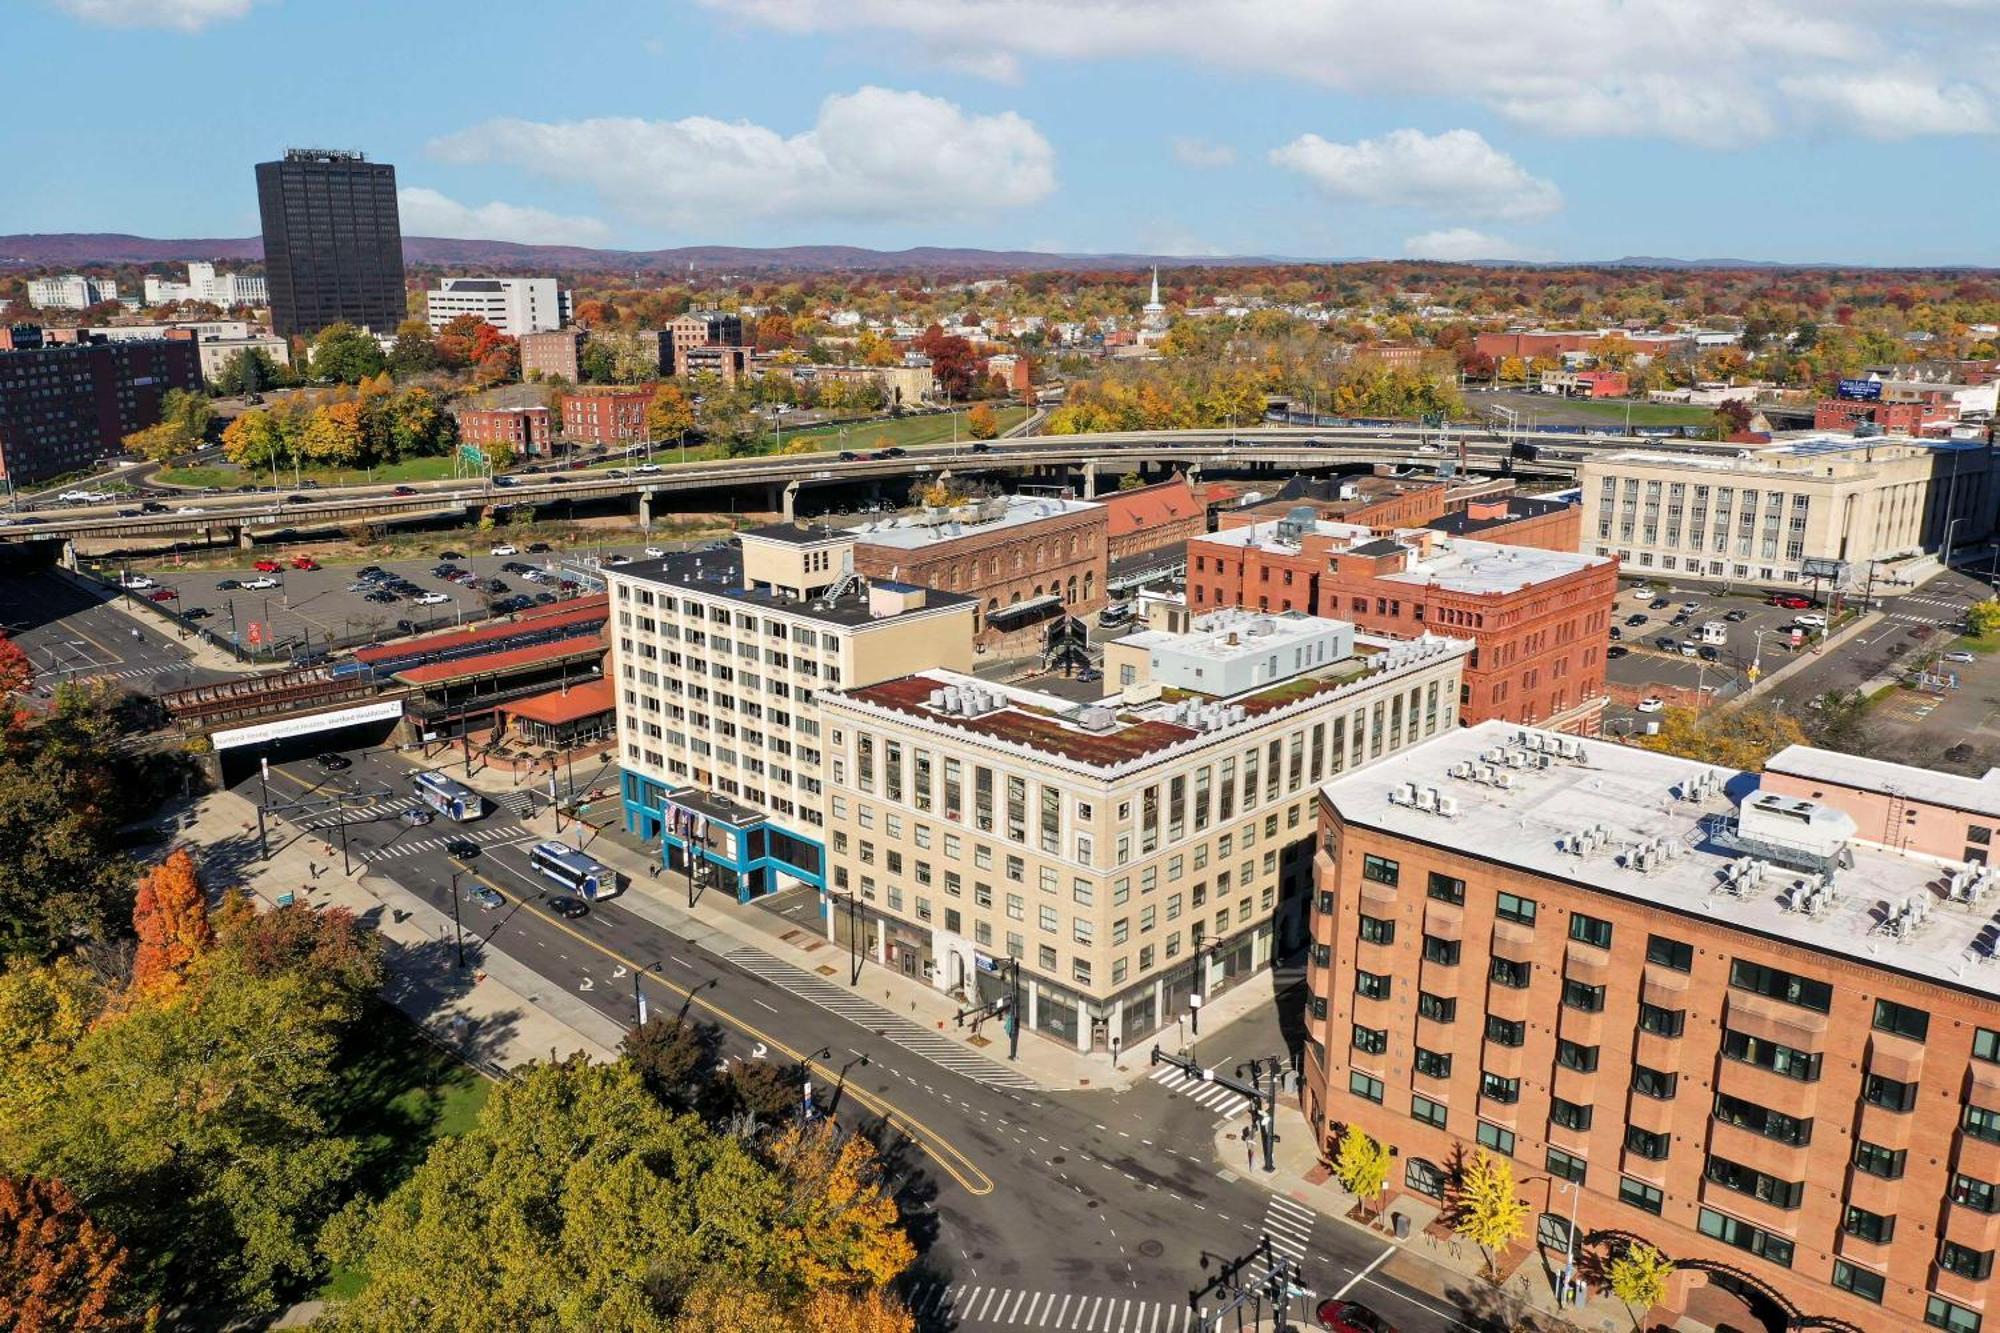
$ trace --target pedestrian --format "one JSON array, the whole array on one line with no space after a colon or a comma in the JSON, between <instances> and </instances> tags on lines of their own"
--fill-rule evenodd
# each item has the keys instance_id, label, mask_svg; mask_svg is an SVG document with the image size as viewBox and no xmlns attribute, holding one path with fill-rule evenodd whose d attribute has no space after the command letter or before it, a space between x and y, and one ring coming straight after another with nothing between
<instances>
[{"instance_id":1,"label":"pedestrian","mask_svg":"<svg viewBox=\"0 0 2000 1333\"><path fill-rule=\"evenodd\" d=\"M1246 1151L1246 1169L1254 1169L1254 1145L1246 1139L1245 1145Z\"/></svg>"}]
</instances>

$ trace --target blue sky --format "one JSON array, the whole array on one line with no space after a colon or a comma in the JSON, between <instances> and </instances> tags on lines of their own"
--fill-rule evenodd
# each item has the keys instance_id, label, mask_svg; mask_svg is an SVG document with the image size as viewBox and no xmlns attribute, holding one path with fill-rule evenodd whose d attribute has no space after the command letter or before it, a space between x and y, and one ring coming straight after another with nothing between
<instances>
[{"instance_id":1,"label":"blue sky","mask_svg":"<svg viewBox=\"0 0 2000 1333\"><path fill-rule=\"evenodd\" d=\"M1892 15L1854 0L1271 0L485 0L8 0L9 100L31 113L0 120L12 188L0 194L0 231L122 231L155 236L240 236L257 230L251 166L290 145L354 146L397 166L407 232L642 248L695 243L913 245L1213 254L1589 259L1639 254L1839 262L2000 264L1996 137L2000 135L2000 0L1899 0Z\"/></svg>"}]
</instances>

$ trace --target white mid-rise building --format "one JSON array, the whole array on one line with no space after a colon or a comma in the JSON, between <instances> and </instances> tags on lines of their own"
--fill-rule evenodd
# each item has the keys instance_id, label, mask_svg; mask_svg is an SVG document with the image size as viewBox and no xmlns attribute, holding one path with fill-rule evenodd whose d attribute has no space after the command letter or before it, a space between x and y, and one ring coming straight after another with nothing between
<instances>
[{"instance_id":1,"label":"white mid-rise building","mask_svg":"<svg viewBox=\"0 0 2000 1333\"><path fill-rule=\"evenodd\" d=\"M28 302L37 309L83 309L95 304L118 299L117 285L113 281L93 278L78 274L68 274L57 277L31 280L28 284Z\"/></svg>"},{"instance_id":2,"label":"white mid-rise building","mask_svg":"<svg viewBox=\"0 0 2000 1333\"><path fill-rule=\"evenodd\" d=\"M569 321L570 293L561 290L555 278L490 278L464 277L446 279L426 293L428 326L435 332L455 318L470 315L511 337L563 328Z\"/></svg>"},{"instance_id":3,"label":"white mid-rise building","mask_svg":"<svg viewBox=\"0 0 2000 1333\"><path fill-rule=\"evenodd\" d=\"M191 262L187 265L188 280L181 284L149 275L144 280L145 303L151 305L196 301L212 303L224 309L240 306L262 306L268 304L267 284L263 277L216 272L213 263Z\"/></svg>"}]
</instances>

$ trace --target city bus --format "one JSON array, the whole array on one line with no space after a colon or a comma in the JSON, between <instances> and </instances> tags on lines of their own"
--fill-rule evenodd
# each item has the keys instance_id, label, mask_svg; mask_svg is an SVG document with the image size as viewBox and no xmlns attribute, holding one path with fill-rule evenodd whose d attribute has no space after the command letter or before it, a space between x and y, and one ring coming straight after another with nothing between
<instances>
[{"instance_id":1,"label":"city bus","mask_svg":"<svg viewBox=\"0 0 2000 1333\"><path fill-rule=\"evenodd\" d=\"M536 844L530 849L529 862L534 870L559 885L568 893L590 900L616 892L618 882L617 872L583 853L558 841L544 841Z\"/></svg>"},{"instance_id":2,"label":"city bus","mask_svg":"<svg viewBox=\"0 0 2000 1333\"><path fill-rule=\"evenodd\" d=\"M477 792L436 772L421 772L414 777L416 795L427 805L439 814L458 822L467 822L479 819L484 814L484 798Z\"/></svg>"}]
</instances>

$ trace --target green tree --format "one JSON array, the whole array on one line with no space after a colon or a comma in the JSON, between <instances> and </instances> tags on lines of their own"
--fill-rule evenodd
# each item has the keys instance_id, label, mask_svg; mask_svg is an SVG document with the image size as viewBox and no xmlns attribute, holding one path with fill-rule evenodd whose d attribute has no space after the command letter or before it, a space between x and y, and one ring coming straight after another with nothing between
<instances>
[{"instance_id":1,"label":"green tree","mask_svg":"<svg viewBox=\"0 0 2000 1333\"><path fill-rule=\"evenodd\" d=\"M350 324L337 323L322 329L313 342L309 362L313 379L351 385L382 372L387 363L380 346L372 336Z\"/></svg>"},{"instance_id":2,"label":"green tree","mask_svg":"<svg viewBox=\"0 0 2000 1333\"><path fill-rule=\"evenodd\" d=\"M626 1033L620 1051L638 1072L648 1092L663 1105L675 1111L692 1111L703 1102L710 1083L709 1075L720 1046L720 1031L711 1024L689 1021L685 1018L655 1011L645 1024Z\"/></svg>"},{"instance_id":3,"label":"green tree","mask_svg":"<svg viewBox=\"0 0 2000 1333\"><path fill-rule=\"evenodd\" d=\"M1527 1234L1529 1207L1516 1193L1510 1161L1494 1157L1481 1148L1461 1168L1447 1195L1447 1211L1453 1231L1478 1245L1484 1253L1488 1272L1492 1273L1499 1253Z\"/></svg>"},{"instance_id":4,"label":"green tree","mask_svg":"<svg viewBox=\"0 0 2000 1333\"><path fill-rule=\"evenodd\" d=\"M424 320L412 319L398 325L395 341L386 357L386 363L390 372L400 378L437 369L441 362L436 342L428 325Z\"/></svg>"},{"instance_id":5,"label":"green tree","mask_svg":"<svg viewBox=\"0 0 2000 1333\"><path fill-rule=\"evenodd\" d=\"M220 395L229 396L259 393L285 382L287 373L262 347L248 347L232 353L219 368L213 386Z\"/></svg>"},{"instance_id":6,"label":"green tree","mask_svg":"<svg viewBox=\"0 0 2000 1333\"><path fill-rule=\"evenodd\" d=\"M759 1156L749 1143L662 1108L628 1061L596 1066L580 1058L526 1069L518 1080L495 1091L472 1130L434 1145L426 1162L379 1205L352 1205L327 1231L328 1254L367 1273L366 1287L328 1312L328 1327L384 1333L450 1328L625 1329L636 1333L708 1327L785 1328L778 1316L821 1289L867 1291L881 1287L907 1265L911 1253L860 1139L848 1139L863 1156L803 1140L787 1145L793 1166Z\"/></svg>"},{"instance_id":7,"label":"green tree","mask_svg":"<svg viewBox=\"0 0 2000 1333\"><path fill-rule=\"evenodd\" d=\"M1388 1148L1357 1126L1350 1124L1343 1135L1337 1151L1334 1172L1342 1187L1356 1196L1366 1213L1384 1189L1391 1161Z\"/></svg>"},{"instance_id":8,"label":"green tree","mask_svg":"<svg viewBox=\"0 0 2000 1333\"><path fill-rule=\"evenodd\" d=\"M130 863L116 847L115 832L129 808L119 788L121 772L89 738L97 722L59 716L39 729L12 727L0 748L0 846L8 850L0 860L0 957L41 957L120 934L130 915L133 892ZM77 713L92 707L87 694L65 689L58 694L58 709Z\"/></svg>"},{"instance_id":9,"label":"green tree","mask_svg":"<svg viewBox=\"0 0 2000 1333\"><path fill-rule=\"evenodd\" d=\"M1668 1281L1676 1266L1659 1251L1641 1241L1626 1245L1609 1266L1608 1281L1612 1293L1628 1306L1636 1327L1641 1327L1641 1316L1664 1300Z\"/></svg>"}]
</instances>

